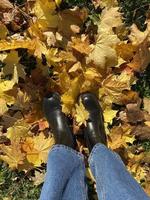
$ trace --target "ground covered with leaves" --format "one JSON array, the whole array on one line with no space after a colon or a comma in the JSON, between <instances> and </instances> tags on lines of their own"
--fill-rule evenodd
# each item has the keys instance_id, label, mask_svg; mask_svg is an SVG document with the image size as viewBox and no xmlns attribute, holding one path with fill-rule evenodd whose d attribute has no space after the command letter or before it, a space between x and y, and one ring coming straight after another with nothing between
<instances>
[{"instance_id":1,"label":"ground covered with leaves","mask_svg":"<svg viewBox=\"0 0 150 200\"><path fill-rule=\"evenodd\" d=\"M79 152L86 152L86 147L82 139L82 129L85 125L88 118L88 114L81 102L77 104L77 98L80 93L89 91L95 94L98 98L104 112L105 124L109 145L110 148L120 154L125 164L130 172L142 186L146 192L150 195L150 64L150 14L149 12L150 0L90 0L68 0L64 1L58 0L10 0L0 0L0 170L0 200L35 200L39 198L41 188L44 178L46 162L48 153L54 142L49 126L43 115L42 108L42 100L44 96L53 91L60 93L61 97L63 112L70 118L70 124L74 133L78 137ZM89 187L90 200L95 199L94 183L87 165L87 180Z\"/></svg>"}]
</instances>

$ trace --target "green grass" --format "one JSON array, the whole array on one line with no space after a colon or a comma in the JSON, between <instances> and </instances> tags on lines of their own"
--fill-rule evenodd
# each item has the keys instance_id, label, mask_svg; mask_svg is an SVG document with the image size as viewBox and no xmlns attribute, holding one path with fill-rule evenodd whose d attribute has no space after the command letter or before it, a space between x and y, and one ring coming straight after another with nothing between
<instances>
[{"instance_id":1,"label":"green grass","mask_svg":"<svg viewBox=\"0 0 150 200\"><path fill-rule=\"evenodd\" d=\"M133 87L133 89L139 92L141 97L146 97L150 98L150 64L145 71L141 73L138 73L137 76L138 79L136 83Z\"/></svg>"},{"instance_id":2,"label":"green grass","mask_svg":"<svg viewBox=\"0 0 150 200\"><path fill-rule=\"evenodd\" d=\"M118 0L122 12L124 17L124 21L127 26L131 26L134 22L138 27L139 29L144 30L146 27L145 23L147 11L148 11L150 3L150 0Z\"/></svg>"},{"instance_id":3,"label":"green grass","mask_svg":"<svg viewBox=\"0 0 150 200\"><path fill-rule=\"evenodd\" d=\"M34 185L32 180L29 180L32 178L30 178L23 172L14 171L10 170L6 164L2 163L0 163L0 200L2 200L6 197L11 199L12 200L38 200L40 194L41 186L36 186Z\"/></svg>"}]
</instances>

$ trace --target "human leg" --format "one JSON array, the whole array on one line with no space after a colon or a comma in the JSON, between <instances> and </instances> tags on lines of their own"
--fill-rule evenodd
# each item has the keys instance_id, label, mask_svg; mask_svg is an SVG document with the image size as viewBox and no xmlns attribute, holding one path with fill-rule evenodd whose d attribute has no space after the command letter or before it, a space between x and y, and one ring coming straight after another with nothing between
<instances>
[{"instance_id":1,"label":"human leg","mask_svg":"<svg viewBox=\"0 0 150 200\"><path fill-rule=\"evenodd\" d=\"M82 155L69 147L62 145L55 145L49 153L47 165L47 171L45 179L40 198L40 200L78 200L78 199L82 200L86 200L87 198L86 186L85 181L85 173L84 160Z\"/></svg>"},{"instance_id":2,"label":"human leg","mask_svg":"<svg viewBox=\"0 0 150 200\"><path fill-rule=\"evenodd\" d=\"M86 187L84 179L85 177L85 170L83 156L79 153L74 150L75 144L74 138L72 133L67 123L67 118L61 110L61 104L59 95L56 93L50 93L48 97L44 98L43 107L44 113L50 125L56 144L49 153L47 165L47 171L44 184L41 193L40 200L60 200L64 199L69 200L79 200L77 199L86 200Z\"/></svg>"},{"instance_id":3,"label":"human leg","mask_svg":"<svg viewBox=\"0 0 150 200\"><path fill-rule=\"evenodd\" d=\"M119 155L110 150L105 146L107 146L106 135L104 127L103 114L98 100L94 94L88 93L80 94L80 98L85 108L89 113L89 118L87 121L87 125L85 128L84 132L87 145L91 154L89 160L89 162L91 169L96 181L97 189L98 196L100 200L146 200L150 199L145 193L138 183L134 179L129 173L126 169Z\"/></svg>"},{"instance_id":4,"label":"human leg","mask_svg":"<svg viewBox=\"0 0 150 200\"><path fill-rule=\"evenodd\" d=\"M127 170L119 155L112 151L108 149L105 145L101 144L96 144L91 153L89 160L90 167L93 175L95 177L98 196L98 198L101 200L150 200L150 197L148 197L142 188L130 174Z\"/></svg>"}]
</instances>

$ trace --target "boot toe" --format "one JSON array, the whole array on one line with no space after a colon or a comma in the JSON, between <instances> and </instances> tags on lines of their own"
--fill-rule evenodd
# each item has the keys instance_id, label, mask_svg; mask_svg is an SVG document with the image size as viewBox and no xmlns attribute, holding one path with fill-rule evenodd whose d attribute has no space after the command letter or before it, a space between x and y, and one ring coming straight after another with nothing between
<instances>
[{"instance_id":1,"label":"boot toe","mask_svg":"<svg viewBox=\"0 0 150 200\"><path fill-rule=\"evenodd\" d=\"M49 95L43 99L43 109L44 113L51 112L55 110L61 110L61 104L60 97L58 93L49 93Z\"/></svg>"},{"instance_id":2,"label":"boot toe","mask_svg":"<svg viewBox=\"0 0 150 200\"><path fill-rule=\"evenodd\" d=\"M98 110L99 111L101 109L100 106L98 99L95 95L89 92L85 92L87 93L84 93L79 96L79 101L81 98L81 100L83 104L86 109L86 110L90 111L94 110Z\"/></svg>"}]
</instances>

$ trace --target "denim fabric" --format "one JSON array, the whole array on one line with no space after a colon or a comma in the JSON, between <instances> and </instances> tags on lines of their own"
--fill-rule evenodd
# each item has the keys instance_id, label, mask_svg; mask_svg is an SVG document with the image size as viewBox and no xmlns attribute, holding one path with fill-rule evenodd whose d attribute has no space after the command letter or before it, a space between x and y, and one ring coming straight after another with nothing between
<instances>
[{"instance_id":1,"label":"denim fabric","mask_svg":"<svg viewBox=\"0 0 150 200\"><path fill-rule=\"evenodd\" d=\"M69 147L62 145L55 145L50 151L49 153L47 165L47 171L44 184L42 190L40 198L40 200L86 200L87 198L87 190L85 182L85 172L84 159L83 155L74 150Z\"/></svg>"},{"instance_id":2,"label":"denim fabric","mask_svg":"<svg viewBox=\"0 0 150 200\"><path fill-rule=\"evenodd\" d=\"M87 200L87 188L85 182L85 171L84 160L83 155L70 148L63 145L55 145L49 153L47 167L47 171L44 184L41 193L40 200ZM101 144L97 144L93 149L89 158L89 162L91 169L96 181L97 189L98 196L99 200L150 200L150 198L145 194L143 190L140 186L128 172L125 167L119 156L115 153L110 150L105 146Z\"/></svg>"},{"instance_id":3,"label":"denim fabric","mask_svg":"<svg viewBox=\"0 0 150 200\"><path fill-rule=\"evenodd\" d=\"M150 200L150 196L149 198L144 191L136 181L129 173L126 169L124 164L121 159L119 155L110 150L105 146L101 144L97 144L93 149L89 158L89 162L91 170L95 178L96 182L97 191L99 200Z\"/></svg>"}]
</instances>

